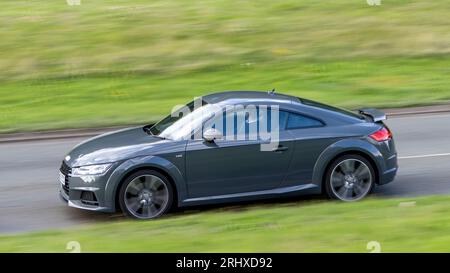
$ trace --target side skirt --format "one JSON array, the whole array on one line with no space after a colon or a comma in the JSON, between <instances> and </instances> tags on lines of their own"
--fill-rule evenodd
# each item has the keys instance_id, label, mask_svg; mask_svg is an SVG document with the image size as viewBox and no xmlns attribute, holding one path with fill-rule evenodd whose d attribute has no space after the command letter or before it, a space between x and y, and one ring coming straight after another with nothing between
<instances>
[{"instance_id":1,"label":"side skirt","mask_svg":"<svg viewBox=\"0 0 450 273\"><path fill-rule=\"evenodd\" d=\"M277 188L269 190L256 191L252 192L239 193L222 195L193 198L186 199L182 201L182 206L188 206L206 204L211 204L242 201L247 201L261 199L273 198L292 195L304 193L305 194L310 194L319 193L319 187L314 184L306 184L304 185L300 185L287 187Z\"/></svg>"}]
</instances>

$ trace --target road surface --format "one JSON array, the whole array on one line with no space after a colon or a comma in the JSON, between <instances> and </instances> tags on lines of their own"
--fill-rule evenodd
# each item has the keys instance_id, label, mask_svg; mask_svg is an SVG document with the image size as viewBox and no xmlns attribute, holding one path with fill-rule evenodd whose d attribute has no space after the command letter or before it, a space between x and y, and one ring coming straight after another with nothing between
<instances>
[{"instance_id":1,"label":"road surface","mask_svg":"<svg viewBox=\"0 0 450 273\"><path fill-rule=\"evenodd\" d=\"M0 233L12 233L45 229L64 228L87 223L114 221L122 216L84 211L68 207L58 199L58 170L63 157L71 148L86 138L70 138L72 139L44 140L0 144ZM375 195L383 197L413 196L441 194L450 194L450 114L436 114L432 115L420 115L392 118L387 123L393 130L399 154L400 169L396 180L390 184L376 188Z\"/></svg>"}]
</instances>

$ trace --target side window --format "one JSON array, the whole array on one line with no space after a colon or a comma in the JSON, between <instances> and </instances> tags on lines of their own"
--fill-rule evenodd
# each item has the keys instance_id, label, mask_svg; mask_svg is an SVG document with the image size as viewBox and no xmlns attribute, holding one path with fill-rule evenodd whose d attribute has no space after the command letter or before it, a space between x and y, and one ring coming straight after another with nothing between
<instances>
[{"instance_id":1,"label":"side window","mask_svg":"<svg viewBox=\"0 0 450 273\"><path fill-rule=\"evenodd\" d=\"M299 114L289 113L288 119L287 122L287 129L296 129L303 128L316 127L320 127L324 125L322 122L316 119L304 116Z\"/></svg>"},{"instance_id":2,"label":"side window","mask_svg":"<svg viewBox=\"0 0 450 273\"><path fill-rule=\"evenodd\" d=\"M240 138L251 139L260 137L263 132L271 132L276 125L272 124L272 112L270 107L265 107L263 108L258 106L253 108L239 109L235 111L227 112L223 112L221 116L215 117L204 124L203 130L210 128L215 128L222 132L224 136L228 136L231 139L240 136ZM280 131L286 130L286 124L289 113L281 110L278 113L278 127Z\"/></svg>"},{"instance_id":3,"label":"side window","mask_svg":"<svg viewBox=\"0 0 450 273\"><path fill-rule=\"evenodd\" d=\"M209 128L214 128L218 130L222 133L224 137L226 136L230 139L236 138L238 135L242 137L242 135L246 136L249 132L249 115L246 111L242 110L237 110L239 111L222 112L222 115L215 117L204 124L203 129L204 131Z\"/></svg>"},{"instance_id":4,"label":"side window","mask_svg":"<svg viewBox=\"0 0 450 273\"><path fill-rule=\"evenodd\" d=\"M281 110L279 110L278 115L279 115L278 122L278 127L280 131L284 131L286 128L286 123L289 113L285 111ZM267 111L267 118L266 118L260 122L265 122L267 126L269 132L273 131L272 130L271 113L272 113L271 111Z\"/></svg>"},{"instance_id":5,"label":"side window","mask_svg":"<svg viewBox=\"0 0 450 273\"><path fill-rule=\"evenodd\" d=\"M282 131L286 130L286 122L288 118L289 114L288 112L284 111L279 111L279 130Z\"/></svg>"}]
</instances>

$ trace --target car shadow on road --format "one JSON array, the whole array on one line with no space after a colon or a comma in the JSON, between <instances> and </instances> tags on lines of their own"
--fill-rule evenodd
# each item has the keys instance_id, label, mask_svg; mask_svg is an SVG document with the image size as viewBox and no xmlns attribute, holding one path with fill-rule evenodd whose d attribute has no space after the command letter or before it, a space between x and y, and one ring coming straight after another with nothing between
<instances>
[{"instance_id":1,"label":"car shadow on road","mask_svg":"<svg viewBox=\"0 0 450 273\"><path fill-rule=\"evenodd\" d=\"M304 195L306 196L287 197L283 197L260 200L246 201L232 202L224 204L219 204L201 205L189 207L176 208L171 211L166 217L178 216L201 213L206 212L217 210L224 211L234 211L239 212L253 209L257 206L268 206L273 207L285 205L287 204L292 205L304 205L313 202L325 202L329 200L325 196L321 195Z\"/></svg>"},{"instance_id":2,"label":"car shadow on road","mask_svg":"<svg viewBox=\"0 0 450 273\"><path fill-rule=\"evenodd\" d=\"M173 208L169 213L162 218L167 219L172 217L203 213L216 210L225 211L232 211L239 212L252 209L256 206L276 206L289 204L290 205L304 205L313 202L325 202L329 200L322 195L304 195L306 196L288 197L284 197L260 200L232 202L223 204L219 204L201 205L177 208ZM131 219L122 214L120 211L112 214L108 213L102 213L90 211L87 211L71 208L70 219L72 221L77 221L86 223L97 222L113 222L127 219Z\"/></svg>"}]
</instances>

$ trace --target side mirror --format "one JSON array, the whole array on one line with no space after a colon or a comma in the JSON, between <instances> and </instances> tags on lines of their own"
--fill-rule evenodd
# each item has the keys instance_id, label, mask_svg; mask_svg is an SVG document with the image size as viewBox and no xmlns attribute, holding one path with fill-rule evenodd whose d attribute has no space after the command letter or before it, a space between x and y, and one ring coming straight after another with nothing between
<instances>
[{"instance_id":1,"label":"side mirror","mask_svg":"<svg viewBox=\"0 0 450 273\"><path fill-rule=\"evenodd\" d=\"M203 134L203 138L205 141L212 142L217 139L221 139L223 137L222 133L218 130L213 128L208 128Z\"/></svg>"}]
</instances>

